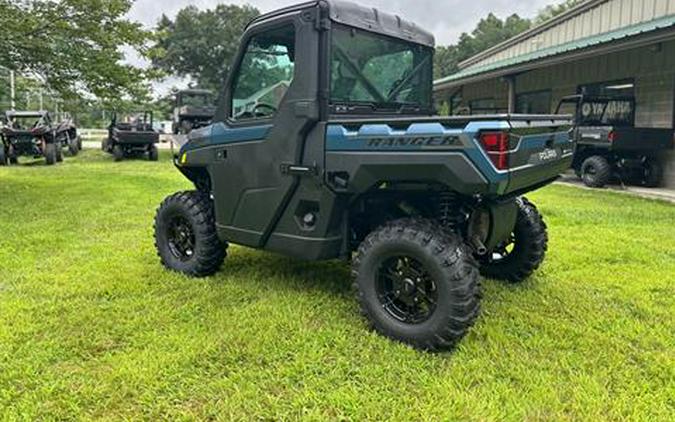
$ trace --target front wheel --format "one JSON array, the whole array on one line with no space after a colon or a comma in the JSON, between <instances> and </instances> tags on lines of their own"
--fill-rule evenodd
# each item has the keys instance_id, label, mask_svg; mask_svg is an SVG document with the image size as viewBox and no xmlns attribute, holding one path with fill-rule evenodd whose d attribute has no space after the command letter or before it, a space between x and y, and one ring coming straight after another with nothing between
<instances>
[{"instance_id":1,"label":"front wheel","mask_svg":"<svg viewBox=\"0 0 675 422\"><path fill-rule=\"evenodd\" d=\"M388 223L367 236L354 256L352 271L361 311L375 330L385 336L425 350L451 349L467 332L479 313L480 296L477 264L461 238L428 220L407 218Z\"/></svg>"},{"instance_id":2,"label":"front wheel","mask_svg":"<svg viewBox=\"0 0 675 422\"><path fill-rule=\"evenodd\" d=\"M601 188L610 182L611 174L611 166L605 157L595 155L584 160L581 167L581 176L582 180L588 187L597 188Z\"/></svg>"},{"instance_id":3,"label":"front wheel","mask_svg":"<svg viewBox=\"0 0 675 422\"><path fill-rule=\"evenodd\" d=\"M508 281L512 283L521 282L531 275L541 264L544 260L548 245L547 227L536 207L525 198L517 199L518 211L516 224L513 232L507 240L502 242L482 259L481 271L484 276L495 279Z\"/></svg>"},{"instance_id":4,"label":"front wheel","mask_svg":"<svg viewBox=\"0 0 675 422\"><path fill-rule=\"evenodd\" d=\"M226 256L227 245L219 240L216 233L213 203L208 194L197 191L179 192L167 198L159 207L155 219L155 245L162 264L167 268L194 277L202 277L214 274L219 270Z\"/></svg>"},{"instance_id":5,"label":"front wheel","mask_svg":"<svg viewBox=\"0 0 675 422\"><path fill-rule=\"evenodd\" d=\"M156 146L155 145L151 145L149 148L148 153L148 157L150 161L158 161L158 150Z\"/></svg>"}]
</instances>

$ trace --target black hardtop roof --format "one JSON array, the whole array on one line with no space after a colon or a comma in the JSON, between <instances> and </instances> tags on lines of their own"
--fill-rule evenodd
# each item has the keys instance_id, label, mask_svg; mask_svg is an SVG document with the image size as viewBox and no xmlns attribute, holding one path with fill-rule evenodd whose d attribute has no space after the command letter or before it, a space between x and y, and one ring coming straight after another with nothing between
<instances>
[{"instance_id":1,"label":"black hardtop roof","mask_svg":"<svg viewBox=\"0 0 675 422\"><path fill-rule=\"evenodd\" d=\"M136 109L130 108L132 109L124 109L112 110L112 113L118 114L122 114L143 113L153 113L153 109Z\"/></svg>"},{"instance_id":2,"label":"black hardtop roof","mask_svg":"<svg viewBox=\"0 0 675 422\"><path fill-rule=\"evenodd\" d=\"M42 117L48 114L48 112L43 110L44 111L21 111L7 110L5 113L7 117Z\"/></svg>"},{"instance_id":3,"label":"black hardtop roof","mask_svg":"<svg viewBox=\"0 0 675 422\"><path fill-rule=\"evenodd\" d=\"M213 91L206 89L199 89L192 88L188 89L183 89L176 92L176 95L189 94L208 94L212 95Z\"/></svg>"},{"instance_id":4,"label":"black hardtop roof","mask_svg":"<svg viewBox=\"0 0 675 422\"><path fill-rule=\"evenodd\" d=\"M421 28L414 23L403 19L399 16L381 12L377 9L342 0L320 0L306 2L273 11L259 16L250 22L247 28L288 14L319 6L327 7L330 18L334 22L401 39L431 47L435 45L434 36L429 32Z\"/></svg>"}]
</instances>

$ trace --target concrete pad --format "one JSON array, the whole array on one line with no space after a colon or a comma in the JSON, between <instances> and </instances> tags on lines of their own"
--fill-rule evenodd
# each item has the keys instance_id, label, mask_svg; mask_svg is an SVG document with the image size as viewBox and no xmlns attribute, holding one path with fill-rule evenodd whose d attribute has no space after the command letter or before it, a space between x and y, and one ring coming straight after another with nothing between
<instances>
[{"instance_id":1,"label":"concrete pad","mask_svg":"<svg viewBox=\"0 0 675 422\"><path fill-rule=\"evenodd\" d=\"M605 189L590 188L583 184L583 182L573 174L564 174L557 183L560 184L595 191L609 191L637 196L642 198L662 200L675 204L675 189L669 188L649 188L636 186L620 185L608 185Z\"/></svg>"}]
</instances>

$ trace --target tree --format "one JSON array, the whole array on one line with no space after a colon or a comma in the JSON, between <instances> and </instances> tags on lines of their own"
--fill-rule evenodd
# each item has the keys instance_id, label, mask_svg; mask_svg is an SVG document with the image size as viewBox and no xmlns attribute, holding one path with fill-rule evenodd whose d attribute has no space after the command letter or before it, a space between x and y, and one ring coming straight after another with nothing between
<instances>
[{"instance_id":1,"label":"tree","mask_svg":"<svg viewBox=\"0 0 675 422\"><path fill-rule=\"evenodd\" d=\"M550 5L540 11L534 21L537 25L549 20L558 15L563 13L572 8L582 3L587 0L567 0L557 5Z\"/></svg>"},{"instance_id":2,"label":"tree","mask_svg":"<svg viewBox=\"0 0 675 422\"><path fill-rule=\"evenodd\" d=\"M140 98L147 93L144 70L123 62L124 56L122 47L143 51L150 34L142 29L140 25L125 18L134 0L0 0L0 27L2 31L2 47L0 51L0 65L40 81L46 88L54 91L64 98L95 97L114 102L123 97Z\"/></svg>"},{"instance_id":3,"label":"tree","mask_svg":"<svg viewBox=\"0 0 675 422\"><path fill-rule=\"evenodd\" d=\"M463 33L460 37L459 42L455 45L436 48L436 62L434 68L436 78L450 75L458 70L458 64L467 59L506 40L527 30L531 27L531 23L528 19L524 19L516 14L510 16L503 20L491 13L488 16L480 20L475 29L470 33Z\"/></svg>"},{"instance_id":4,"label":"tree","mask_svg":"<svg viewBox=\"0 0 675 422\"><path fill-rule=\"evenodd\" d=\"M437 46L434 70L434 78L441 78L457 72L459 63L473 56L515 36L529 29L534 25L540 24L578 5L587 0L566 0L559 4L548 6L540 11L534 20L524 19L516 14L510 16L503 20L491 13L480 21L471 33L463 33L456 45Z\"/></svg>"},{"instance_id":5,"label":"tree","mask_svg":"<svg viewBox=\"0 0 675 422\"><path fill-rule=\"evenodd\" d=\"M221 4L214 9L201 10L194 6L189 6L179 11L174 20L164 15L160 19L156 27L157 39L150 53L154 65L167 73L193 78L201 87L215 90L219 89L230 70L231 62L237 51L242 33L249 21L259 15L259 11L253 7Z\"/></svg>"},{"instance_id":6,"label":"tree","mask_svg":"<svg viewBox=\"0 0 675 422\"><path fill-rule=\"evenodd\" d=\"M434 78L437 79L451 74L456 72L459 61L457 57L457 48L454 44L449 46L438 46L435 51L434 64Z\"/></svg>"}]
</instances>

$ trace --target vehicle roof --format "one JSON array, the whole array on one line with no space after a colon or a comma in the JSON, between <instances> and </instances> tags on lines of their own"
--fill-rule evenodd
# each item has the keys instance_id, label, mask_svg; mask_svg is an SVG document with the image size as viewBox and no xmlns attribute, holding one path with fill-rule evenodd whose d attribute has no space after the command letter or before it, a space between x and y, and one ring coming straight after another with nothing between
<instances>
[{"instance_id":1,"label":"vehicle roof","mask_svg":"<svg viewBox=\"0 0 675 422\"><path fill-rule=\"evenodd\" d=\"M250 22L246 29L252 26L275 19L287 14L319 6L323 6L328 8L330 19L334 22L358 28L372 32L390 36L431 47L435 45L434 35L410 21L404 20L400 16L382 12L377 9L342 0L319 0L306 2L273 11L259 16Z\"/></svg>"},{"instance_id":2,"label":"vehicle roof","mask_svg":"<svg viewBox=\"0 0 675 422\"><path fill-rule=\"evenodd\" d=\"M5 113L7 117L41 117L48 114L48 112L46 111L17 111L9 110L5 112Z\"/></svg>"},{"instance_id":3,"label":"vehicle roof","mask_svg":"<svg viewBox=\"0 0 675 422\"><path fill-rule=\"evenodd\" d=\"M176 95L185 94L213 94L213 91L205 89L184 89L176 92Z\"/></svg>"},{"instance_id":4,"label":"vehicle roof","mask_svg":"<svg viewBox=\"0 0 675 422\"><path fill-rule=\"evenodd\" d=\"M136 114L140 113L147 114L153 113L153 110L133 109L130 110L115 110L111 113L114 114L120 115L131 114Z\"/></svg>"}]
</instances>

